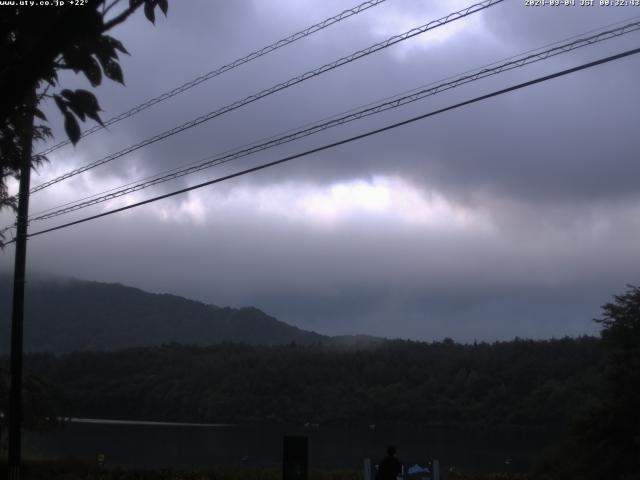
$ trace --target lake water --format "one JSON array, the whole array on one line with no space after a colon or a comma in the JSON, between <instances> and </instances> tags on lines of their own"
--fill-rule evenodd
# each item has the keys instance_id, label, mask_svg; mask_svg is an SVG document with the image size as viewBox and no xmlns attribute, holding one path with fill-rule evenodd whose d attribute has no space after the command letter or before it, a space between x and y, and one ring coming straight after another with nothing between
<instances>
[{"instance_id":1,"label":"lake water","mask_svg":"<svg viewBox=\"0 0 640 480\"><path fill-rule=\"evenodd\" d=\"M430 459L439 459L444 471L453 466L461 471L488 472L522 472L527 470L539 452L549 443L551 435L512 430L488 431L473 431L436 428L396 427L377 428L361 427L315 427L272 425L227 425L173 424L157 422L120 422L93 420L69 423L56 430L43 432L23 432L25 456L36 459L77 458L94 461L98 454L104 454L107 466L151 468L197 468L215 465L245 465L259 467L279 467L281 463L283 435L306 435L309 439L309 467L315 469L361 468L362 460L367 457L377 461L383 456L387 445L391 443L398 445L398 455L404 463L424 463Z\"/></svg>"}]
</instances>

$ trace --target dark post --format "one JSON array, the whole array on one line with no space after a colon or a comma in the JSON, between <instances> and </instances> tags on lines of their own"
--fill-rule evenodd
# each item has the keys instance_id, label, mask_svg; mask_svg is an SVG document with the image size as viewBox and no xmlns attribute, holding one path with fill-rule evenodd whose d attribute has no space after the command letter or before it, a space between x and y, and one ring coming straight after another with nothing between
<instances>
[{"instance_id":1,"label":"dark post","mask_svg":"<svg viewBox=\"0 0 640 480\"><path fill-rule=\"evenodd\" d=\"M285 436L283 440L283 480L307 480L308 476L308 438L305 436Z\"/></svg>"},{"instance_id":2,"label":"dark post","mask_svg":"<svg viewBox=\"0 0 640 480\"><path fill-rule=\"evenodd\" d=\"M10 376L9 433L8 458L9 480L19 480L21 471L22 380L24 295L29 198L32 147L34 96L31 96L23 114L23 121L24 135L22 147L22 163L20 173L19 194L17 218L12 315L11 334Z\"/></svg>"}]
</instances>

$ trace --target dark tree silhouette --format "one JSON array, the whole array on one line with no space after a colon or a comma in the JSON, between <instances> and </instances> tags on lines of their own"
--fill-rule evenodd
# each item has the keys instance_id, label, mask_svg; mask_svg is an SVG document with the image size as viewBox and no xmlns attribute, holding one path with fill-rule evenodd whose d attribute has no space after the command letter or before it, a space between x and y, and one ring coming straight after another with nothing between
<instances>
[{"instance_id":1,"label":"dark tree silhouette","mask_svg":"<svg viewBox=\"0 0 640 480\"><path fill-rule=\"evenodd\" d=\"M94 88L100 84L103 76L120 83L124 82L117 52L126 53L124 46L118 40L105 33L123 22L142 6L149 21L154 21L156 7L166 14L168 7L168 0L60 0L48 2L44 5L26 5L27 2L17 2L13 5L2 5L0 17L0 112L0 209L7 206L17 209L17 228L11 337L12 341L9 442L9 465L11 478L19 478L21 408L23 404L27 407L31 399L28 395L22 396L23 385L22 378L22 349L23 299L30 170L47 159L41 155L33 155L33 143L51 136L47 120L39 106L44 99L51 98L63 115L65 130L72 143L76 144L81 135L79 123L91 119L100 123L100 107L96 98L89 90L60 89L58 71L67 70L84 74ZM6 181L10 175L20 179L20 200L8 196ZM3 240L3 230L0 234L0 248ZM36 381L39 390L47 390Z\"/></svg>"},{"instance_id":2,"label":"dark tree silhouette","mask_svg":"<svg viewBox=\"0 0 640 480\"><path fill-rule=\"evenodd\" d=\"M6 181L9 176L19 176L25 145L52 135L47 120L38 106L45 98L53 99L63 115L66 133L75 145L81 134L79 123L91 119L100 123L100 106L92 92L82 89L60 89L58 74L61 70L71 70L76 73L83 73L93 87L100 85L103 77L124 84L124 78L118 59L118 53L127 53L121 42L106 33L126 20L137 10L142 7L147 18L154 23L156 6L166 15L169 0L83 0L81 5L51 6L3 6L0 18L0 56L3 60L0 69L0 166L0 208L9 206L15 208L15 199L8 196ZM32 158L32 167L47 159L35 154ZM28 121L34 116L37 120L37 126Z\"/></svg>"},{"instance_id":3,"label":"dark tree silhouette","mask_svg":"<svg viewBox=\"0 0 640 480\"><path fill-rule=\"evenodd\" d=\"M597 320L603 327L601 334L608 356L607 368L605 374L606 382L605 399L598 415L597 429L592 432L596 439L608 479L640 479L640 288L631 285L626 293L614 296L614 301L603 306L603 317Z\"/></svg>"},{"instance_id":4,"label":"dark tree silhouette","mask_svg":"<svg viewBox=\"0 0 640 480\"><path fill-rule=\"evenodd\" d=\"M39 376L30 374L25 377L23 387L24 398L23 419L23 424L26 428L40 430L49 428L56 425L60 410L59 399L61 396L56 387ZM3 366L0 366L0 450L1 452L3 438L2 431L6 432L6 427L5 422L9 408L8 402L9 382L9 370Z\"/></svg>"},{"instance_id":5,"label":"dark tree silhouette","mask_svg":"<svg viewBox=\"0 0 640 480\"><path fill-rule=\"evenodd\" d=\"M575 405L576 415L569 436L552 451L539 470L548 477L559 480L579 478L585 480L594 480L604 478L615 480L640 480L640 288L629 285L629 290L623 294L614 296L614 301L602 306L602 318L594 320L602 325L601 335L604 354L604 363L601 380L594 387L596 401L591 404L585 399ZM587 404L589 408L580 408Z\"/></svg>"}]
</instances>

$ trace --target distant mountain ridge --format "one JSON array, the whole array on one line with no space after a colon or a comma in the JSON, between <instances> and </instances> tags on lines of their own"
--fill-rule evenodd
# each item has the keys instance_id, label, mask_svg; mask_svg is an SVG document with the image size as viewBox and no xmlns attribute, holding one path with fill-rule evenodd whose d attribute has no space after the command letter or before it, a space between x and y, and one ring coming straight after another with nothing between
<instances>
[{"instance_id":1,"label":"distant mountain ridge","mask_svg":"<svg viewBox=\"0 0 640 480\"><path fill-rule=\"evenodd\" d=\"M376 341L375 337L363 336L343 336L334 338L298 328L282 322L254 307L240 308L219 307L169 294L156 294L119 284L92 282L73 279L36 279L27 283L25 319L25 350L33 352L50 352L59 353L80 350L112 350L130 347L152 346L173 343L193 345L206 345L228 342L246 343L252 345L273 345L294 343L303 345L329 343L337 345L362 344ZM2 333L0 351L7 353L11 298L11 276L0 275L0 306Z\"/></svg>"}]
</instances>

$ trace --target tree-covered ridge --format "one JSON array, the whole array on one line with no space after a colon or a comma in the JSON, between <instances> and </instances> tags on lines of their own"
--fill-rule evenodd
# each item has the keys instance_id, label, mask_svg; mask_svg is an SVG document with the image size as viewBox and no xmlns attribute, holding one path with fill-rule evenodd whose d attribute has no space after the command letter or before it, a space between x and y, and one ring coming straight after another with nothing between
<instances>
[{"instance_id":1,"label":"tree-covered ridge","mask_svg":"<svg viewBox=\"0 0 640 480\"><path fill-rule=\"evenodd\" d=\"M431 343L389 341L372 348L354 349L325 346L254 346L238 344L224 344L205 347L173 345L108 352L80 352L61 355L33 354L26 359L29 371L56 386L63 416L207 422L279 422L362 425L407 422L434 425L492 426L509 425L563 427L578 409L595 402L603 357L600 340L588 337L546 341L516 341L462 345L450 341Z\"/></svg>"},{"instance_id":2,"label":"tree-covered ridge","mask_svg":"<svg viewBox=\"0 0 640 480\"><path fill-rule=\"evenodd\" d=\"M256 344L315 343L329 339L314 332L305 331L277 320L258 309L250 307L237 309L210 305L169 294L155 294L123 285L65 279L42 279L28 282L26 295L25 346L26 351L68 352L78 350L104 350L143 346L152 346L170 342L205 345L226 341ZM0 276L0 296L6 300L0 303L0 315L4 322L3 331L9 331L8 325L11 287L9 276ZM0 346L0 351L8 352L7 337Z\"/></svg>"}]
</instances>

